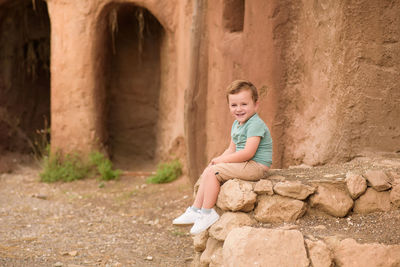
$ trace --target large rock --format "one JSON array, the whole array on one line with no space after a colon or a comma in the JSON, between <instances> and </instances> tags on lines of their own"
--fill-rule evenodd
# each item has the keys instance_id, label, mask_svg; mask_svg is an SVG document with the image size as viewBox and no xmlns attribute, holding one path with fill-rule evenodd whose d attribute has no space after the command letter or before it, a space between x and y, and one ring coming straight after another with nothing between
<instances>
[{"instance_id":1,"label":"large rock","mask_svg":"<svg viewBox=\"0 0 400 267\"><path fill-rule=\"evenodd\" d=\"M312 241L307 239L305 242L307 246L309 257L311 261L312 266L317 267L330 267L332 266L333 254L325 243L319 240L317 241Z\"/></svg>"},{"instance_id":2,"label":"large rock","mask_svg":"<svg viewBox=\"0 0 400 267\"><path fill-rule=\"evenodd\" d=\"M390 193L390 200L393 205L398 208L400 208L400 184L396 184L392 189Z\"/></svg>"},{"instance_id":3,"label":"large rock","mask_svg":"<svg viewBox=\"0 0 400 267\"><path fill-rule=\"evenodd\" d=\"M214 225L212 225L209 231L210 236L218 240L223 241L231 230L237 227L246 226L251 226L255 221L249 214L241 212L225 212L220 218Z\"/></svg>"},{"instance_id":4,"label":"large rock","mask_svg":"<svg viewBox=\"0 0 400 267\"><path fill-rule=\"evenodd\" d=\"M218 247L214 252L210 259L210 262L209 267L223 267L223 251L222 247Z\"/></svg>"},{"instance_id":5,"label":"large rock","mask_svg":"<svg viewBox=\"0 0 400 267\"><path fill-rule=\"evenodd\" d=\"M301 200L305 199L315 191L314 187L302 184L300 181L293 182L289 181L284 181L286 182L279 182L273 187L274 192L282 196L285 196Z\"/></svg>"},{"instance_id":6,"label":"large rock","mask_svg":"<svg viewBox=\"0 0 400 267\"><path fill-rule=\"evenodd\" d=\"M293 222L299 218L305 213L306 209L306 204L302 201L295 199L290 198L277 195L270 196L264 195L258 196L258 204L254 212L254 216L258 221L263 222Z\"/></svg>"},{"instance_id":7,"label":"large rock","mask_svg":"<svg viewBox=\"0 0 400 267\"><path fill-rule=\"evenodd\" d=\"M388 174L390 181L392 185L393 186L399 184L400 184L400 173L394 172L395 171L391 171L389 172L388 173Z\"/></svg>"},{"instance_id":8,"label":"large rock","mask_svg":"<svg viewBox=\"0 0 400 267\"><path fill-rule=\"evenodd\" d=\"M256 183L254 188L254 192L258 194L263 194L272 195L274 194L273 189L273 185L271 180L263 179Z\"/></svg>"},{"instance_id":9,"label":"large rock","mask_svg":"<svg viewBox=\"0 0 400 267\"><path fill-rule=\"evenodd\" d=\"M390 200L390 195L389 191L379 192L372 188L368 188L366 192L355 201L355 204L353 209L355 213L360 213L364 214L379 211L388 211L391 209Z\"/></svg>"},{"instance_id":10,"label":"large rock","mask_svg":"<svg viewBox=\"0 0 400 267\"><path fill-rule=\"evenodd\" d=\"M389 181L389 178L383 171L379 170L368 170L364 175L372 187L377 191L383 191L387 190L391 188L391 185Z\"/></svg>"},{"instance_id":11,"label":"large rock","mask_svg":"<svg viewBox=\"0 0 400 267\"><path fill-rule=\"evenodd\" d=\"M352 199L356 199L366 191L367 187L367 183L365 179L360 175L351 173L347 173L346 178L346 182L347 188L349 192Z\"/></svg>"},{"instance_id":12,"label":"large rock","mask_svg":"<svg viewBox=\"0 0 400 267\"><path fill-rule=\"evenodd\" d=\"M253 192L253 184L242 180L234 179L226 182L221 186L220 192L217 201L217 206L221 208L222 210L239 211L239 210L247 212L252 210L256 201L257 194Z\"/></svg>"},{"instance_id":13,"label":"large rock","mask_svg":"<svg viewBox=\"0 0 400 267\"><path fill-rule=\"evenodd\" d=\"M338 244L340 245L333 247L334 255L334 260L337 266L360 267L372 266L389 267L400 266L400 245L393 245L389 246L376 243L370 244L358 244L355 240L351 239L345 239Z\"/></svg>"},{"instance_id":14,"label":"large rock","mask_svg":"<svg viewBox=\"0 0 400 267\"><path fill-rule=\"evenodd\" d=\"M278 230L259 228L255 228L247 227L236 228L231 231L228 235L223 246L223 259L225 267L249 266L282 267L308 267L309 264L302 234L296 230Z\"/></svg>"},{"instance_id":15,"label":"large rock","mask_svg":"<svg viewBox=\"0 0 400 267\"><path fill-rule=\"evenodd\" d=\"M195 235L192 237L193 239L194 250L198 252L201 252L205 250L207 241L209 237L208 231L204 231L200 233Z\"/></svg>"},{"instance_id":16,"label":"large rock","mask_svg":"<svg viewBox=\"0 0 400 267\"><path fill-rule=\"evenodd\" d=\"M202 264L206 264L206 265L210 264L211 260L212 257L218 253L218 249L223 247L223 242L217 240L211 237L207 240L206 248L201 255L200 259L200 263Z\"/></svg>"},{"instance_id":17,"label":"large rock","mask_svg":"<svg viewBox=\"0 0 400 267\"><path fill-rule=\"evenodd\" d=\"M333 186L325 185L319 185L316 192L310 197L310 201L311 207L321 210L325 212L330 215L338 217L343 217L347 215L353 205L353 200L348 194L341 190Z\"/></svg>"},{"instance_id":18,"label":"large rock","mask_svg":"<svg viewBox=\"0 0 400 267\"><path fill-rule=\"evenodd\" d=\"M210 264L202 263L200 262L201 252L195 252L194 257L192 264L193 267L208 267L209 265Z\"/></svg>"}]
</instances>

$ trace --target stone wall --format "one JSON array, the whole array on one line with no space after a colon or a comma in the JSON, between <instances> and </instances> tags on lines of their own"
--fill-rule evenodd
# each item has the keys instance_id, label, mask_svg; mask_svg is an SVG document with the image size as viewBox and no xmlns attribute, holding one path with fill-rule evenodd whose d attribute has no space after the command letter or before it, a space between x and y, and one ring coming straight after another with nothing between
<instances>
[{"instance_id":1,"label":"stone wall","mask_svg":"<svg viewBox=\"0 0 400 267\"><path fill-rule=\"evenodd\" d=\"M394 266L400 264L400 244L394 245L386 245L377 243L359 244L353 238L333 236L328 238L301 234L295 225L297 220L306 214L312 214L316 216L330 216L340 218L356 214L368 214L374 212L386 212L400 208L400 174L398 161L386 162L391 167L370 169L360 169L349 172L343 177L328 174L319 178L284 176L282 170L273 170L270 176L257 182L250 182L239 180L230 180L222 185L216 205L221 215L220 219L206 231L193 237L194 242L195 256L194 266L308 266L312 261L312 266L332 266L333 262L339 266ZM283 222L288 224L277 228L272 225ZM301 176L300 166L294 172L297 176Z\"/></svg>"},{"instance_id":2,"label":"stone wall","mask_svg":"<svg viewBox=\"0 0 400 267\"><path fill-rule=\"evenodd\" d=\"M384 245L376 243L363 244L357 243L354 239L348 238L343 240L333 237L322 240L311 237L305 237L299 230L269 229L257 228L245 226L235 228L227 235L223 241L216 239L212 233L209 237L205 234L195 237L195 249L197 249L194 266L211 267L224 266L228 267L243 266L294 267L307 267L311 266L318 267L345 266L359 267L370 266L398 266L400 263L400 245Z\"/></svg>"}]
</instances>

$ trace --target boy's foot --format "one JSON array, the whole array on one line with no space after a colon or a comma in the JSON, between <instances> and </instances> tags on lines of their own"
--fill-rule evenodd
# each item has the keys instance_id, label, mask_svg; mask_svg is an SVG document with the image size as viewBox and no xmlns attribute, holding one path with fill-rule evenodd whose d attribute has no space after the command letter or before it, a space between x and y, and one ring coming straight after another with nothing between
<instances>
[{"instance_id":1,"label":"boy's foot","mask_svg":"<svg viewBox=\"0 0 400 267\"><path fill-rule=\"evenodd\" d=\"M173 224L176 225L183 225L196 223L194 222L201 217L200 211L195 211L190 207L188 207L185 212L180 216L177 218L173 220Z\"/></svg>"},{"instance_id":2,"label":"boy's foot","mask_svg":"<svg viewBox=\"0 0 400 267\"><path fill-rule=\"evenodd\" d=\"M218 220L220 216L218 214L213 208L209 214L206 214L202 213L200 218L197 220L196 221L190 231L191 234L197 234L202 232L209 228L212 225Z\"/></svg>"}]
</instances>

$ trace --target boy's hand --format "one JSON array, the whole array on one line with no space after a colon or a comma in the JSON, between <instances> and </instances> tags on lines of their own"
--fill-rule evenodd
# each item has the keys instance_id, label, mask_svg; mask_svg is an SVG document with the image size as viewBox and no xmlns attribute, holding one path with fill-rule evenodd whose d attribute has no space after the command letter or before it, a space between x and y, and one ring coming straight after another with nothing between
<instances>
[{"instance_id":1,"label":"boy's hand","mask_svg":"<svg viewBox=\"0 0 400 267\"><path fill-rule=\"evenodd\" d=\"M233 142L231 142L231 146L221 155L212 159L209 165L214 165L220 163L231 163L244 162L250 160L255 154L261 139L261 137L259 136L255 136L247 138L245 148L241 150L237 151L234 150L235 146Z\"/></svg>"},{"instance_id":2,"label":"boy's hand","mask_svg":"<svg viewBox=\"0 0 400 267\"><path fill-rule=\"evenodd\" d=\"M210 165L214 165L219 163L223 163L224 162L222 158L222 156L217 157L212 159L211 158Z\"/></svg>"}]
</instances>

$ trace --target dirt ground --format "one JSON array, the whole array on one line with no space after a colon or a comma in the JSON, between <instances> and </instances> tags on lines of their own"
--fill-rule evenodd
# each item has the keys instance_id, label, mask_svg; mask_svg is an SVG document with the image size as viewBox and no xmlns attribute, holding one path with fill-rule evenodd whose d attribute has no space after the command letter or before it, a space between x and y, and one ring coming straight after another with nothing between
<instances>
[{"instance_id":1,"label":"dirt ground","mask_svg":"<svg viewBox=\"0 0 400 267\"><path fill-rule=\"evenodd\" d=\"M182 212L192 202L192 190L188 178L182 177L173 183L161 185L145 184L146 173L126 173L117 181L101 182L93 178L69 183L46 184L39 182L38 173L40 169L17 159L11 172L0 174L0 266L183 266L190 266L193 260L193 248L192 239L188 233L190 226L176 227L171 224L171 220ZM336 218L314 214L307 214L293 224L258 224L257 227L281 227L300 230L305 236L324 237L333 236L354 238L361 243L379 242L386 244L400 244L400 210L394 210L389 212L364 215L353 214L345 218ZM333 179L344 177L347 171L351 170L361 172L370 168L390 170L400 173L400 154L396 153L377 158L360 157L348 163L311 168L305 167L273 171L289 178L298 177Z\"/></svg>"},{"instance_id":2,"label":"dirt ground","mask_svg":"<svg viewBox=\"0 0 400 267\"><path fill-rule=\"evenodd\" d=\"M0 266L190 266L193 255L193 242L188 233L189 227L176 227L171 224L172 219L179 215L191 202L192 193L188 180L183 177L173 183L161 185L146 184L144 175L123 175L119 180L102 183L95 179L89 179L68 183L47 184L39 182L38 168L21 164L12 173L0 174Z\"/></svg>"}]
</instances>

